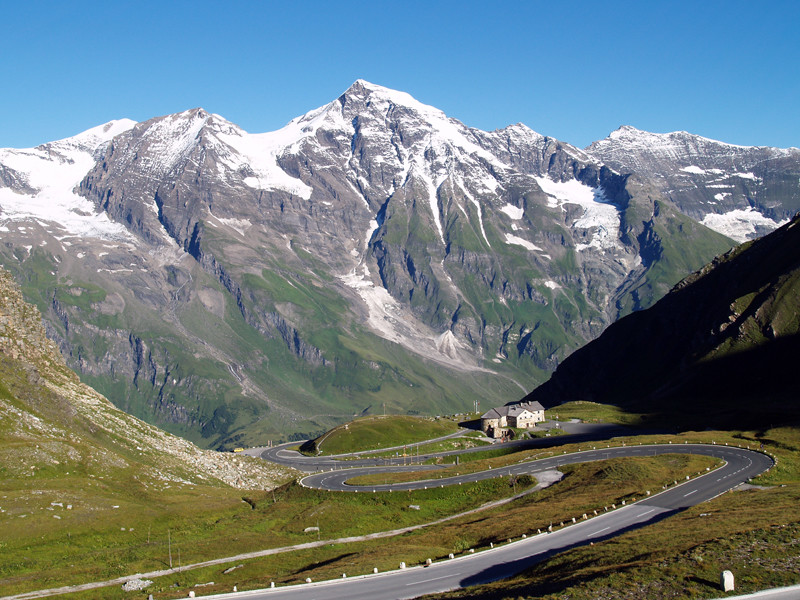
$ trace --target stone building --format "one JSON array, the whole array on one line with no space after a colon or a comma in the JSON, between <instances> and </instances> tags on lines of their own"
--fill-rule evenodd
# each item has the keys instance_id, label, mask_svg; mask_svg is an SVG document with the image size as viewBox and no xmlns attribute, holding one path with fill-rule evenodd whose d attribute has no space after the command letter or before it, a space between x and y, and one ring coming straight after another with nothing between
<instances>
[{"instance_id":1,"label":"stone building","mask_svg":"<svg viewBox=\"0 0 800 600\"><path fill-rule=\"evenodd\" d=\"M536 423L544 421L544 407L538 402L530 402L528 403L519 403L506 405L491 409L481 416L481 427L484 432L494 437L498 437L503 427L526 428L534 427Z\"/></svg>"}]
</instances>

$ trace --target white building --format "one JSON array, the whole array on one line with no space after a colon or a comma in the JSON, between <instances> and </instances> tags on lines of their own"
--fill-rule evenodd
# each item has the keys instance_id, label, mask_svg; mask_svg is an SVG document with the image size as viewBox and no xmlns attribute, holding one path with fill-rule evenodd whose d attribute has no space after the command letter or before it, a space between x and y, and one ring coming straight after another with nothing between
<instances>
[{"instance_id":1,"label":"white building","mask_svg":"<svg viewBox=\"0 0 800 600\"><path fill-rule=\"evenodd\" d=\"M506 405L491 409L481 416L481 427L483 431L488 433L491 428L493 433L504 427L525 428L529 428L534 427L536 423L545 421L544 408L539 402L531 402L527 403L519 403Z\"/></svg>"}]
</instances>

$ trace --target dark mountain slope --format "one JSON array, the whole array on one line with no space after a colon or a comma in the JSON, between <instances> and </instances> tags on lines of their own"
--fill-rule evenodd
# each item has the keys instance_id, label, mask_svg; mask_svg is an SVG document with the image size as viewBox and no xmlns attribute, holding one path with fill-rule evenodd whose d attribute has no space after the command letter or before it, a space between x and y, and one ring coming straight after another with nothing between
<instances>
[{"instance_id":1,"label":"dark mountain slope","mask_svg":"<svg viewBox=\"0 0 800 600\"><path fill-rule=\"evenodd\" d=\"M765 426L800 419L800 382L794 373L800 351L800 216L764 238L738 247L680 283L665 297L648 310L629 315L608 328L599 338L574 353L560 365L549 381L535 389L525 400L538 400L549 407L567 400L588 400L617 405L686 427L744 427Z\"/></svg>"}]
</instances>

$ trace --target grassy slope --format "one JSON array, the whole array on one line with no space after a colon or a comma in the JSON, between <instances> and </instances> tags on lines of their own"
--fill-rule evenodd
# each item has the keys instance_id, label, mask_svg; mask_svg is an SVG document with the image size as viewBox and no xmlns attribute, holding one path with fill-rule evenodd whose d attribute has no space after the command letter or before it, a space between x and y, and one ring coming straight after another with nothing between
<instances>
[{"instance_id":1,"label":"grassy slope","mask_svg":"<svg viewBox=\"0 0 800 600\"><path fill-rule=\"evenodd\" d=\"M206 478L168 454L130 442L138 433L134 430L111 432L81 418L72 405L43 381L31 384L30 369L0 354L0 400L4 415L22 414L23 424L0 417L0 549L0 588L8 592L107 578L130 573L129 568L144 564L164 564L163 546L170 529L210 552L222 552L224 548L210 524L234 523L242 511L242 492ZM26 425L28 413L38 419L35 426Z\"/></svg>"},{"instance_id":2,"label":"grassy slope","mask_svg":"<svg viewBox=\"0 0 800 600\"><path fill-rule=\"evenodd\" d=\"M439 526L384 540L344 544L332 544L311 550L235 562L159 578L147 591L165 598L185 597L187 590L197 583L215 581L203 593L230 591L234 583L242 590L268 586L271 580L281 584L301 583L307 576L315 580L367 573L377 566L381 571L397 568L400 559L411 565L423 563L426 558L443 559L450 553L465 553L470 547L480 550L535 531L570 520L574 516L641 495L647 489L701 470L711 463L702 457L667 456L654 459L635 459L564 468L565 478L563 482L507 505L460 518ZM271 494L255 495L251 500L254 508L245 507L232 519L222 519L230 554L256 546L269 547L390 529L433 520L480 505L489 500L509 496L516 490L506 477L451 489L434 489L411 493L381 494L330 494L290 485L276 491L274 501ZM173 557L181 547L184 564L207 556L213 547L195 544L181 532L173 532ZM126 596L117 588L107 588L88 594L70 595L76 598L122 598ZM227 566L245 565L230 574L221 573ZM162 542L158 547L160 564L164 562L164 546ZM303 528L320 526L320 532L303 533ZM159 561L137 563L139 571ZM410 503L419 506L420 510L409 509ZM501 518L504 524L501 529L496 526ZM206 527L217 528L205 519Z\"/></svg>"},{"instance_id":3,"label":"grassy slope","mask_svg":"<svg viewBox=\"0 0 800 600\"><path fill-rule=\"evenodd\" d=\"M314 440L313 450L330 455L391 447L433 439L458 431L458 422L448 418L424 418L408 416L394 416L384 417L376 416L358 419L333 429Z\"/></svg>"}]
</instances>

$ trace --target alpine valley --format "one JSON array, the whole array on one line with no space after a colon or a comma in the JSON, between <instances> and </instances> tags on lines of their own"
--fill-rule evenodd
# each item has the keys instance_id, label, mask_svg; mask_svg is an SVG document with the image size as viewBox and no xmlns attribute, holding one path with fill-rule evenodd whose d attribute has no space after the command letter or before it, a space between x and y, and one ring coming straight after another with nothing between
<instances>
[{"instance_id":1,"label":"alpine valley","mask_svg":"<svg viewBox=\"0 0 800 600\"><path fill-rule=\"evenodd\" d=\"M680 280L737 244L778 228L800 209L800 150L734 146L686 133L654 134L623 127L583 150L516 124L490 133L470 128L406 94L359 80L335 101L295 119L279 131L252 135L220 116L196 109L139 123L121 119L34 149L0 149L0 261L44 316L48 334L81 377L125 411L207 447L227 448L319 432L358 414L386 412L433 414L501 404L521 396L547 378L564 358L622 316L652 305Z\"/></svg>"}]
</instances>

